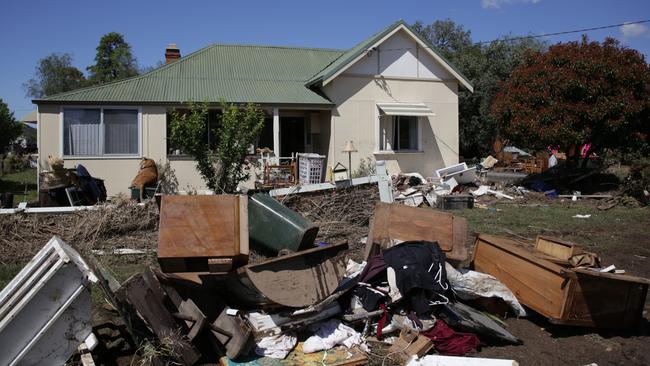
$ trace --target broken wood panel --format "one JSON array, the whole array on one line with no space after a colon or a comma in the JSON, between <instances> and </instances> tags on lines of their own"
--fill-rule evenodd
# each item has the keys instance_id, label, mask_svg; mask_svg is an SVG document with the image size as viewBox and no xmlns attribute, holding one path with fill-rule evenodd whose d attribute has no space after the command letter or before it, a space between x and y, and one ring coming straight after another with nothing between
<instances>
[{"instance_id":1,"label":"broken wood panel","mask_svg":"<svg viewBox=\"0 0 650 366\"><path fill-rule=\"evenodd\" d=\"M172 315L172 311L165 305L170 302L155 275L149 268L142 273L132 277L123 284L116 294L120 302L127 303L132 309L124 309L133 314L138 314L154 332L159 339L167 339L173 336L173 352L186 364L191 365L198 361L201 356L199 352L189 341L184 338L182 329Z\"/></svg>"},{"instance_id":2,"label":"broken wood panel","mask_svg":"<svg viewBox=\"0 0 650 366\"><path fill-rule=\"evenodd\" d=\"M557 259L566 260L577 254L582 252L582 248L576 244L558 239L545 236L538 235L535 248L539 251Z\"/></svg>"},{"instance_id":3,"label":"broken wood panel","mask_svg":"<svg viewBox=\"0 0 650 366\"><path fill-rule=\"evenodd\" d=\"M637 277L609 274L605 276L601 273L588 270L577 269L570 272L571 286L567 294L567 298L562 319L550 319L553 323L570 325L591 326L602 328L611 328L633 326L638 323L642 316L648 289L648 281Z\"/></svg>"},{"instance_id":4,"label":"broken wood panel","mask_svg":"<svg viewBox=\"0 0 650 366\"><path fill-rule=\"evenodd\" d=\"M247 200L246 196L224 195L212 196L163 196L161 203L158 255L159 264L164 272L176 272L227 271L238 265L245 263L245 258L248 254L248 225Z\"/></svg>"},{"instance_id":5,"label":"broken wood panel","mask_svg":"<svg viewBox=\"0 0 650 366\"><path fill-rule=\"evenodd\" d=\"M420 335L413 331L408 331L402 330L402 331L396 341L389 347L388 352L389 355L393 355L392 358L399 360L401 364L406 364L411 357L416 355L418 359L428 353L434 346L433 342L427 336Z\"/></svg>"},{"instance_id":6,"label":"broken wood panel","mask_svg":"<svg viewBox=\"0 0 650 366\"><path fill-rule=\"evenodd\" d=\"M374 243L381 243L383 249L389 247L390 239L396 239L406 241L426 241L437 242L448 258L460 261L467 259L467 249L465 245L467 228L467 223L465 218L455 216L449 213L437 211L432 209L418 208L397 204L380 203L376 205L366 245L366 257L377 252L377 248L373 248Z\"/></svg>"},{"instance_id":7,"label":"broken wood panel","mask_svg":"<svg viewBox=\"0 0 650 366\"><path fill-rule=\"evenodd\" d=\"M289 307L305 307L321 301L334 292L340 281L345 275L345 259L337 255L348 247L347 243L333 245L325 246L311 249L272 259L258 264L246 266L240 273L245 275L255 288L271 301Z\"/></svg>"},{"instance_id":8,"label":"broken wood panel","mask_svg":"<svg viewBox=\"0 0 650 366\"><path fill-rule=\"evenodd\" d=\"M498 279L512 291L520 302L536 311L548 316L557 318L561 317L564 300L564 292L563 287L565 280L561 275L562 268L550 262L539 259L530 251L509 239L484 235L480 235L477 239L474 251L474 270L492 275Z\"/></svg>"}]
</instances>

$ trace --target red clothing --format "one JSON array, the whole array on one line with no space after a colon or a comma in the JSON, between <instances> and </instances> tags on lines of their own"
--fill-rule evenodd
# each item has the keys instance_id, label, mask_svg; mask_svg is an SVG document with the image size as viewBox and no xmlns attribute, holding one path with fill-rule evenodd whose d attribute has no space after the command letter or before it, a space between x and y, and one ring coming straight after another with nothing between
<instances>
[{"instance_id":1,"label":"red clothing","mask_svg":"<svg viewBox=\"0 0 650 366\"><path fill-rule=\"evenodd\" d=\"M433 341L435 348L441 355L458 356L462 356L470 352L476 351L477 348L480 342L476 335L468 333L459 333L448 327L446 323L440 319L438 319L433 328L425 332L420 333Z\"/></svg>"}]
</instances>

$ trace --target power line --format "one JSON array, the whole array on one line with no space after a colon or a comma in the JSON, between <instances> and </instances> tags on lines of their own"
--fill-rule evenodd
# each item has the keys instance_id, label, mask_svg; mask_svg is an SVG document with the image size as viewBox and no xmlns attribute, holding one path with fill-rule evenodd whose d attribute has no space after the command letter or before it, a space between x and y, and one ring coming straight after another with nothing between
<instances>
[{"instance_id":1,"label":"power line","mask_svg":"<svg viewBox=\"0 0 650 366\"><path fill-rule=\"evenodd\" d=\"M576 30L566 31L550 33L535 35L515 37L509 38L500 39L496 39L491 41L486 41L476 42L477 45L495 42L496 41L512 41L516 40L537 38L544 37L560 35L576 33L592 31L597 30L620 27L626 25L638 24L650 22L650 19L646 20L643 20L603 26L589 28L585 28Z\"/></svg>"},{"instance_id":2,"label":"power line","mask_svg":"<svg viewBox=\"0 0 650 366\"><path fill-rule=\"evenodd\" d=\"M585 32L605 29L614 28L626 25L639 24L646 23L650 22L650 18L646 20L641 20L632 22L628 22L617 24L609 25L566 31L534 35L514 37L510 38L499 38L488 41L482 41L473 43L476 45L486 44L494 42L504 42L545 37L568 34ZM401 48L381 49L381 51L413 50L412 46L405 48ZM421 47L419 48L432 49L436 49L429 47ZM365 50L364 53L369 53L373 50Z\"/></svg>"}]
</instances>

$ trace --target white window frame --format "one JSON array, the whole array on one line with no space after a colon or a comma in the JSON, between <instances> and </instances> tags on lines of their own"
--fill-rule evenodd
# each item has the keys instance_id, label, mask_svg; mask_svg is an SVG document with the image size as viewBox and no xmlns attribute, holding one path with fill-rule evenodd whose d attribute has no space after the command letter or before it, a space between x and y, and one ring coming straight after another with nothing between
<instances>
[{"instance_id":1,"label":"white window frame","mask_svg":"<svg viewBox=\"0 0 650 366\"><path fill-rule=\"evenodd\" d=\"M380 108L376 108L376 125L375 142L376 148L373 154L416 154L423 153L422 146L422 131L423 119L428 121L427 117L420 116L416 116L417 132L417 149L406 149L394 150L391 142L391 149L381 149L382 136L381 117L390 117L392 123L395 117L400 117L396 115L387 116L380 114L378 110ZM392 141L392 136L389 136L390 140Z\"/></svg>"},{"instance_id":2,"label":"white window frame","mask_svg":"<svg viewBox=\"0 0 650 366\"><path fill-rule=\"evenodd\" d=\"M138 159L142 157L143 146L142 135L142 106L123 106L113 105L109 106L95 105L66 105L64 106L60 106L59 119L59 156L66 158L78 160L87 159ZM103 127L100 129L101 139L101 150L104 151L105 138L104 133L104 110L116 109L123 110L137 110L138 144L138 152L135 154L108 154L102 153L102 155L64 155L64 115L65 109L100 109L100 125Z\"/></svg>"}]
</instances>

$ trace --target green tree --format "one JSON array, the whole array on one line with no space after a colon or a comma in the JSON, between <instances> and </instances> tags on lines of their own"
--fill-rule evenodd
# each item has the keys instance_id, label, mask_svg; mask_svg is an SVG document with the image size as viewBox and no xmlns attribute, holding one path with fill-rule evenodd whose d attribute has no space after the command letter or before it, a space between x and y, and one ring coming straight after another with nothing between
<instances>
[{"instance_id":1,"label":"green tree","mask_svg":"<svg viewBox=\"0 0 650 366\"><path fill-rule=\"evenodd\" d=\"M463 25L458 25L450 19L444 20L435 20L432 24L424 25L421 21L417 21L411 26L415 31L428 40L443 57L448 58L452 58L460 53L473 46L470 31L464 29Z\"/></svg>"},{"instance_id":2,"label":"green tree","mask_svg":"<svg viewBox=\"0 0 650 366\"><path fill-rule=\"evenodd\" d=\"M473 93L463 88L459 89L459 128L460 154L466 157L484 156L490 153L492 144L498 133L498 125L490 112L491 101L498 90L500 82L508 78L513 69L522 62L525 51L529 49L544 50L545 44L536 40L530 39L511 41L497 41L486 44L475 44L471 38L471 32L451 20L435 20L431 25L424 25L419 21L413 24L413 29L425 38L434 48L466 77L474 87Z\"/></svg>"},{"instance_id":3,"label":"green tree","mask_svg":"<svg viewBox=\"0 0 650 366\"><path fill-rule=\"evenodd\" d=\"M492 112L502 123L504 135L523 146L534 148L543 148L549 145L558 145L564 149L590 142L593 150L597 152L609 149L617 151L647 149L650 135L650 68L643 55L637 51L621 46L617 40L609 38L602 43L589 41L584 36L581 42L559 43L550 47L547 52L527 52L523 63L517 67L502 85L493 102Z\"/></svg>"},{"instance_id":4,"label":"green tree","mask_svg":"<svg viewBox=\"0 0 650 366\"><path fill-rule=\"evenodd\" d=\"M69 53L59 54L53 53L39 60L36 67L35 77L23 84L28 97L40 98L76 89L82 86L86 80L82 72L72 65L72 57Z\"/></svg>"},{"instance_id":5,"label":"green tree","mask_svg":"<svg viewBox=\"0 0 650 366\"><path fill-rule=\"evenodd\" d=\"M21 123L16 121L13 112L10 111L6 103L0 98L0 152L2 152L20 136L22 132L22 127Z\"/></svg>"},{"instance_id":6,"label":"green tree","mask_svg":"<svg viewBox=\"0 0 650 366\"><path fill-rule=\"evenodd\" d=\"M219 123L214 133L218 142L215 150L211 148L204 136L207 128L208 103L199 104L190 102L188 113L173 111L170 126L170 133L171 143L180 147L186 153L194 157L200 174L210 189L219 193L235 193L238 184L250 177L247 158L249 148L257 139L262 130L264 122L264 114L258 107L252 104L248 104L244 107L238 107L222 101Z\"/></svg>"},{"instance_id":7,"label":"green tree","mask_svg":"<svg viewBox=\"0 0 650 366\"><path fill-rule=\"evenodd\" d=\"M95 64L87 68L90 74L89 78L90 84L102 84L138 75L138 67L136 58L131 54L131 47L120 33L112 32L103 36L100 40L95 58Z\"/></svg>"}]
</instances>

